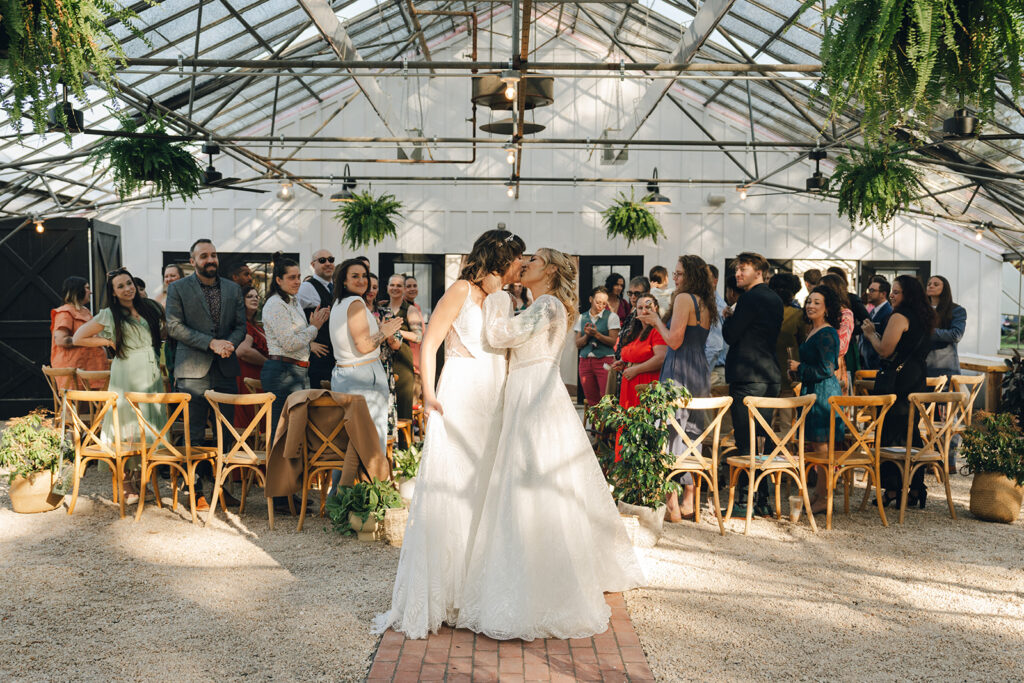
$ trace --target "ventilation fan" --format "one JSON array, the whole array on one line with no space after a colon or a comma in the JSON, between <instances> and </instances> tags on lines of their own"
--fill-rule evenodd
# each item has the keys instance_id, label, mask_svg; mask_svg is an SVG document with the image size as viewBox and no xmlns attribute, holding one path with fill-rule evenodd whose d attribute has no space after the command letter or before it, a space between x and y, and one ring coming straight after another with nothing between
<instances>
[{"instance_id":1,"label":"ventilation fan","mask_svg":"<svg viewBox=\"0 0 1024 683\"><path fill-rule=\"evenodd\" d=\"M202 153L207 154L209 159L209 166L205 169L203 177L202 186L205 187L221 189L229 189L254 193L266 193L268 190L238 186L233 185L241 179L237 178L224 178L222 173L214 169L212 157L221 152L218 143L207 142L202 145Z\"/></svg>"}]
</instances>

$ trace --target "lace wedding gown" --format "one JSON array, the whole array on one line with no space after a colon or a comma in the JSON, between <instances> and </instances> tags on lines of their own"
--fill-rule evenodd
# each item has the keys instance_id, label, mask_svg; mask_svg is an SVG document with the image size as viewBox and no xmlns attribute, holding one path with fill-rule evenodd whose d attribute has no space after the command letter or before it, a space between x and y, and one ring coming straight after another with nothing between
<instances>
[{"instance_id":1,"label":"lace wedding gown","mask_svg":"<svg viewBox=\"0 0 1024 683\"><path fill-rule=\"evenodd\" d=\"M505 351L489 347L483 335L483 313L468 294L445 341L445 361L436 393L444 414L432 412L428 418L423 451L394 585L390 612L376 616L372 628L377 634L391 627L411 638L423 638L440 627L443 622L456 623L456 609L464 579L468 546L491 471L500 425L502 389L506 372ZM512 307L506 296L506 307Z\"/></svg>"},{"instance_id":2,"label":"lace wedding gown","mask_svg":"<svg viewBox=\"0 0 1024 683\"><path fill-rule=\"evenodd\" d=\"M545 294L517 317L510 316L507 293L497 292L484 301L484 327L491 346L512 348L497 453L470 556L457 624L498 639L554 637L559 638L588 637L606 630L611 613L602 593L631 589L645 582L636 557L584 429L560 377L558 363L567 333L567 314L560 300Z\"/></svg>"}]
</instances>

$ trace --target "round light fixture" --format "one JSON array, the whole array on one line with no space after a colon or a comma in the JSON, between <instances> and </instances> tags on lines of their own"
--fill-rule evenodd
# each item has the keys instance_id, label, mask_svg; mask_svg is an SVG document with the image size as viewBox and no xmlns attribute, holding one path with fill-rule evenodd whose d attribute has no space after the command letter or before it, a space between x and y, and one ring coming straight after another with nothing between
<instances>
[{"instance_id":1,"label":"round light fixture","mask_svg":"<svg viewBox=\"0 0 1024 683\"><path fill-rule=\"evenodd\" d=\"M515 197L515 186L512 180L506 181L506 193L507 197L511 199Z\"/></svg>"},{"instance_id":2,"label":"round light fixture","mask_svg":"<svg viewBox=\"0 0 1024 683\"><path fill-rule=\"evenodd\" d=\"M747 197L747 186L739 186L736 188L739 193L739 197L741 201L745 200Z\"/></svg>"},{"instance_id":3,"label":"round light fixture","mask_svg":"<svg viewBox=\"0 0 1024 683\"><path fill-rule=\"evenodd\" d=\"M279 200L284 201L289 201L294 198L294 194L292 190L292 182L283 182L279 190L276 195Z\"/></svg>"},{"instance_id":4,"label":"round light fixture","mask_svg":"<svg viewBox=\"0 0 1024 683\"><path fill-rule=\"evenodd\" d=\"M977 229L975 233L975 239L980 242L983 238L983 232L981 229Z\"/></svg>"},{"instance_id":5,"label":"round light fixture","mask_svg":"<svg viewBox=\"0 0 1024 683\"><path fill-rule=\"evenodd\" d=\"M44 233L45 229L43 220L37 218L33 220L33 222L35 227L35 231L40 234Z\"/></svg>"}]
</instances>

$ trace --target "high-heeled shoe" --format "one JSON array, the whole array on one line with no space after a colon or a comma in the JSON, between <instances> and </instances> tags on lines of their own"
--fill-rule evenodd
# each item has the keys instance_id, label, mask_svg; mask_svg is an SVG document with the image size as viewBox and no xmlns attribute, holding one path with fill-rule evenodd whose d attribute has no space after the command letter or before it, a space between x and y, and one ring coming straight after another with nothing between
<instances>
[{"instance_id":1,"label":"high-heeled shoe","mask_svg":"<svg viewBox=\"0 0 1024 683\"><path fill-rule=\"evenodd\" d=\"M927 488L925 487L919 490L912 489L908 493L907 507L912 507L916 505L919 509L924 509L926 504L927 494Z\"/></svg>"},{"instance_id":2,"label":"high-heeled shoe","mask_svg":"<svg viewBox=\"0 0 1024 683\"><path fill-rule=\"evenodd\" d=\"M897 505L899 500L899 493L893 491L887 490L883 492L882 503L882 507L885 508ZM872 503L877 506L878 502L877 499Z\"/></svg>"}]
</instances>

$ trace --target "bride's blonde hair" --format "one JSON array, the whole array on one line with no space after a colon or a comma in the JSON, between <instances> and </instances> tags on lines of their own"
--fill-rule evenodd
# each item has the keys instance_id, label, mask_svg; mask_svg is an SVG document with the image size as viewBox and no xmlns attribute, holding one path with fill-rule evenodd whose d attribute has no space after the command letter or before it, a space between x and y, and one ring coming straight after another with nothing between
<instances>
[{"instance_id":1,"label":"bride's blonde hair","mask_svg":"<svg viewBox=\"0 0 1024 683\"><path fill-rule=\"evenodd\" d=\"M551 294L560 300L566 309L569 327L571 328L578 314L577 269L571 257L563 252L548 248L540 248L534 253L548 265L556 266L552 275Z\"/></svg>"}]
</instances>

